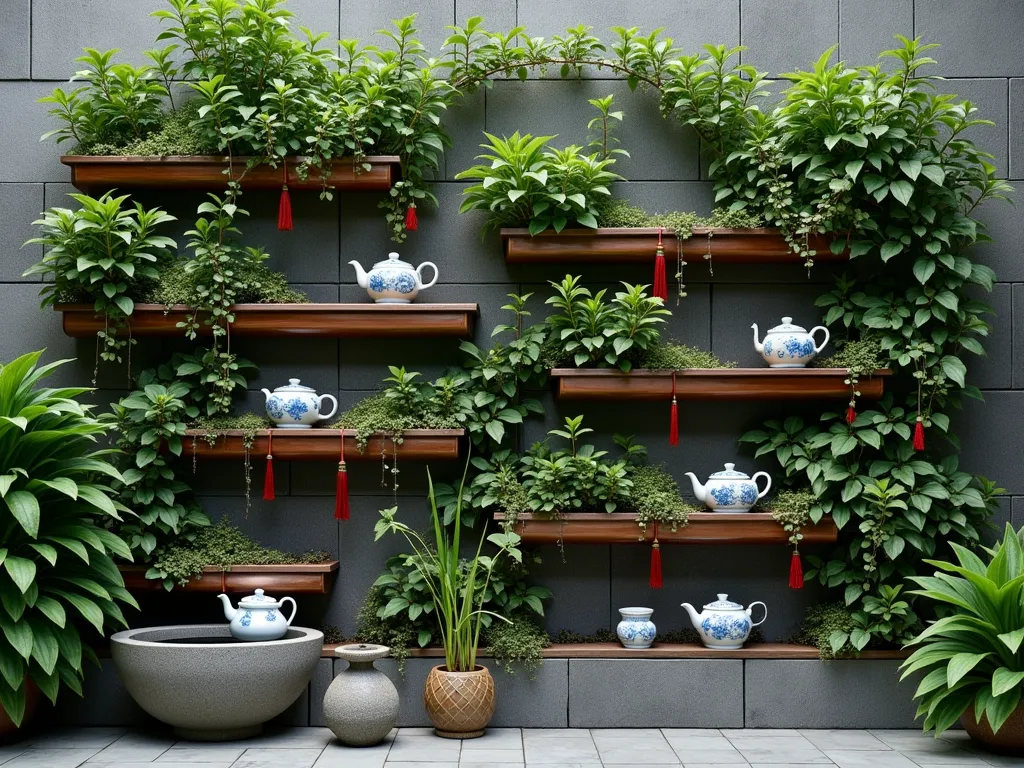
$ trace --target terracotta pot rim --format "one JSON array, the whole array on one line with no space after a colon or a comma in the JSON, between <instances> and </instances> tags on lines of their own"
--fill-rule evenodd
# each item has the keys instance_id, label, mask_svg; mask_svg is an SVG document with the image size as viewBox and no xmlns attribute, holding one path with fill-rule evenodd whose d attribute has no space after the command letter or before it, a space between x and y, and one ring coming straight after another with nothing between
<instances>
[{"instance_id":1,"label":"terracotta pot rim","mask_svg":"<svg viewBox=\"0 0 1024 768\"><path fill-rule=\"evenodd\" d=\"M448 670L446 665L442 664L432 668L432 670L441 674L455 676L474 676L483 673L489 674L489 670L486 666L478 664L470 671L454 671Z\"/></svg>"}]
</instances>

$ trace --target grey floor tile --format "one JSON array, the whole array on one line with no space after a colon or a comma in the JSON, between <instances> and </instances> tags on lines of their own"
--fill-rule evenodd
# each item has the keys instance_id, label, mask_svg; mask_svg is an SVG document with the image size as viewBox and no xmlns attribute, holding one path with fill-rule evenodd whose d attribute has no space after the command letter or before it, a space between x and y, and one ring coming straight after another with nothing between
<instances>
[{"instance_id":1,"label":"grey floor tile","mask_svg":"<svg viewBox=\"0 0 1024 768\"><path fill-rule=\"evenodd\" d=\"M938 740L931 734L926 734L916 729L894 729L890 730L884 729L869 729L868 732L893 749L910 748L925 748L918 745L935 744Z\"/></svg>"},{"instance_id":2,"label":"grey floor tile","mask_svg":"<svg viewBox=\"0 0 1024 768\"><path fill-rule=\"evenodd\" d=\"M388 761L385 765L385 768L459 768L458 762L428 762L424 761L408 762L407 761L395 762Z\"/></svg>"},{"instance_id":3,"label":"grey floor tile","mask_svg":"<svg viewBox=\"0 0 1024 768\"><path fill-rule=\"evenodd\" d=\"M88 727L81 728L63 728L45 732L25 742L26 746L43 749L66 748L86 749L93 748L97 751L110 745L119 739L127 733L128 728Z\"/></svg>"},{"instance_id":4,"label":"grey floor tile","mask_svg":"<svg viewBox=\"0 0 1024 768\"><path fill-rule=\"evenodd\" d=\"M663 736L671 742L673 739L678 740L693 738L709 738L711 737L724 738L722 731L718 729L702 728L662 728L661 731Z\"/></svg>"},{"instance_id":5,"label":"grey floor tile","mask_svg":"<svg viewBox=\"0 0 1024 768\"><path fill-rule=\"evenodd\" d=\"M331 745L324 750L314 765L314 768L383 768L386 760L387 751L364 749L362 750Z\"/></svg>"},{"instance_id":6,"label":"grey floor tile","mask_svg":"<svg viewBox=\"0 0 1024 768\"><path fill-rule=\"evenodd\" d=\"M435 737L429 740L424 740L419 737L404 736L400 731L394 742L388 755L388 762L434 762L441 763L459 760L461 742L457 740L452 740Z\"/></svg>"},{"instance_id":7,"label":"grey floor tile","mask_svg":"<svg viewBox=\"0 0 1024 768\"><path fill-rule=\"evenodd\" d=\"M160 766L164 763L185 762L235 762L245 751L245 746L239 746L237 742L221 744L202 744L194 742L178 742L154 761L155 765Z\"/></svg>"},{"instance_id":8,"label":"grey floor tile","mask_svg":"<svg viewBox=\"0 0 1024 768\"><path fill-rule=\"evenodd\" d=\"M862 750L879 751L887 749L887 745L869 732L864 730L810 730L800 730L801 735L809 741L816 747L824 751L831 750Z\"/></svg>"},{"instance_id":9,"label":"grey floor tile","mask_svg":"<svg viewBox=\"0 0 1024 768\"><path fill-rule=\"evenodd\" d=\"M87 760L99 750L91 748L40 748L36 749L30 749L4 764L4 768L76 768Z\"/></svg>"},{"instance_id":10,"label":"grey floor tile","mask_svg":"<svg viewBox=\"0 0 1024 768\"><path fill-rule=\"evenodd\" d=\"M88 764L90 766L95 763L113 764L126 763L148 763L154 761L164 753L170 746L155 745L150 747L140 746L119 746L115 744L97 753L89 759Z\"/></svg>"},{"instance_id":11,"label":"grey floor tile","mask_svg":"<svg viewBox=\"0 0 1024 768\"><path fill-rule=\"evenodd\" d=\"M328 727L294 727L267 732L252 739L245 740L243 744L248 750L260 747L301 749L322 749L335 737Z\"/></svg>"},{"instance_id":12,"label":"grey floor tile","mask_svg":"<svg viewBox=\"0 0 1024 768\"><path fill-rule=\"evenodd\" d=\"M153 768L156 764L162 768L233 768L232 762L185 762L155 763L150 761L138 762L100 762L99 763L89 762L82 764L82 768Z\"/></svg>"},{"instance_id":13,"label":"grey floor tile","mask_svg":"<svg viewBox=\"0 0 1024 768\"><path fill-rule=\"evenodd\" d=\"M980 768L992 764L978 754L955 747L950 751L914 750L901 749L901 754L919 765L926 763L930 765L963 766L973 766ZM1024 766L1024 759L1017 758L1016 765Z\"/></svg>"},{"instance_id":14,"label":"grey floor tile","mask_svg":"<svg viewBox=\"0 0 1024 768\"><path fill-rule=\"evenodd\" d=\"M683 768L750 768L749 764L745 762L724 764L710 763L691 763L687 762L683 764ZM778 766L773 767L778 768Z\"/></svg>"},{"instance_id":15,"label":"grey floor tile","mask_svg":"<svg viewBox=\"0 0 1024 768\"><path fill-rule=\"evenodd\" d=\"M463 744L463 749L522 749L523 741L521 730L517 728L488 728L483 736Z\"/></svg>"},{"instance_id":16,"label":"grey floor tile","mask_svg":"<svg viewBox=\"0 0 1024 768\"><path fill-rule=\"evenodd\" d=\"M754 738L801 737L800 731L796 729L767 729L745 728L737 729L719 729L721 734L728 738L737 737Z\"/></svg>"},{"instance_id":17,"label":"grey floor tile","mask_svg":"<svg viewBox=\"0 0 1024 768\"><path fill-rule=\"evenodd\" d=\"M233 764L232 768L311 768L319 757L323 750L319 748L275 748L257 747L247 749L241 757Z\"/></svg>"},{"instance_id":18,"label":"grey floor tile","mask_svg":"<svg viewBox=\"0 0 1024 768\"><path fill-rule=\"evenodd\" d=\"M522 768L524 764L521 762L503 762L499 763L493 762L467 762L463 760L458 763L459 768Z\"/></svg>"},{"instance_id":19,"label":"grey floor tile","mask_svg":"<svg viewBox=\"0 0 1024 768\"><path fill-rule=\"evenodd\" d=\"M730 747L723 749L707 749L683 747L676 747L675 751L679 759L685 764L709 764L726 765L746 762L744 756L738 751Z\"/></svg>"},{"instance_id":20,"label":"grey floor tile","mask_svg":"<svg viewBox=\"0 0 1024 768\"><path fill-rule=\"evenodd\" d=\"M521 730L524 741L535 739L556 738L590 738L590 730L585 728L523 728Z\"/></svg>"},{"instance_id":21,"label":"grey floor tile","mask_svg":"<svg viewBox=\"0 0 1024 768\"><path fill-rule=\"evenodd\" d=\"M611 740L631 739L639 743L648 743L652 740L660 741L663 737L661 729L651 728L639 728L635 729L623 728L596 728L591 730L591 734L596 742Z\"/></svg>"},{"instance_id":22,"label":"grey floor tile","mask_svg":"<svg viewBox=\"0 0 1024 768\"><path fill-rule=\"evenodd\" d=\"M545 739L529 738L524 732L525 748L525 753L527 764L540 764L586 762L598 763L602 762L592 738L588 734L584 736L569 736L559 739Z\"/></svg>"},{"instance_id":23,"label":"grey floor tile","mask_svg":"<svg viewBox=\"0 0 1024 768\"><path fill-rule=\"evenodd\" d=\"M26 745L17 744L13 745L0 747L0 766L25 752L30 748Z\"/></svg>"},{"instance_id":24,"label":"grey floor tile","mask_svg":"<svg viewBox=\"0 0 1024 768\"><path fill-rule=\"evenodd\" d=\"M840 768L914 768L915 763L899 752L891 750L880 751L858 750L828 750L825 754Z\"/></svg>"},{"instance_id":25,"label":"grey floor tile","mask_svg":"<svg viewBox=\"0 0 1024 768\"><path fill-rule=\"evenodd\" d=\"M434 729L431 727L406 727L398 729L398 733L404 736L435 736Z\"/></svg>"},{"instance_id":26,"label":"grey floor tile","mask_svg":"<svg viewBox=\"0 0 1024 768\"><path fill-rule=\"evenodd\" d=\"M677 765L681 762L675 753L663 740L660 745L648 744L642 741L632 742L622 739L617 739L613 741L597 742L599 757L604 765L632 764L637 765Z\"/></svg>"},{"instance_id":27,"label":"grey floor tile","mask_svg":"<svg viewBox=\"0 0 1024 768\"><path fill-rule=\"evenodd\" d=\"M472 762L491 763L524 763L524 752L522 748L498 749L477 749L468 742L463 744L460 756L460 763ZM471 743L475 745L476 739Z\"/></svg>"},{"instance_id":28,"label":"grey floor tile","mask_svg":"<svg viewBox=\"0 0 1024 768\"><path fill-rule=\"evenodd\" d=\"M790 747L770 747L764 748L739 746L739 751L745 760L751 763L770 765L803 764L827 764L831 762L825 754L815 748L805 749Z\"/></svg>"},{"instance_id":29,"label":"grey floor tile","mask_svg":"<svg viewBox=\"0 0 1024 768\"><path fill-rule=\"evenodd\" d=\"M948 764L940 763L938 764L923 762L915 764L920 768L975 768L977 763L957 764ZM1011 757L1007 756L1003 758L1007 761L1003 763L994 763L988 762L984 765L998 765L1013 766L1018 768L1024 764L1024 758L1018 757Z\"/></svg>"}]
</instances>

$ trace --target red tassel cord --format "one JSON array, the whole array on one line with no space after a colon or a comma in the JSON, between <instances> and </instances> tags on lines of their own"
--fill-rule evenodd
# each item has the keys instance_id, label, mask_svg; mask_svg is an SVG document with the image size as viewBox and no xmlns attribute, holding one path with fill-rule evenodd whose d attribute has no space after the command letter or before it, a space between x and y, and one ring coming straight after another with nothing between
<instances>
[{"instance_id":1,"label":"red tassel cord","mask_svg":"<svg viewBox=\"0 0 1024 768\"><path fill-rule=\"evenodd\" d=\"M848 424L852 424L855 420L857 416L854 405L854 400L851 399L846 414L846 420Z\"/></svg>"},{"instance_id":2,"label":"red tassel cord","mask_svg":"<svg viewBox=\"0 0 1024 768\"><path fill-rule=\"evenodd\" d=\"M654 272L653 291L653 296L661 299L667 301L668 292L667 279L667 275L662 237L662 228L659 228L659 237L656 251Z\"/></svg>"},{"instance_id":3,"label":"red tassel cord","mask_svg":"<svg viewBox=\"0 0 1024 768\"><path fill-rule=\"evenodd\" d=\"M913 436L913 448L917 451L922 451L925 449L924 432L922 418L919 414L917 418Z\"/></svg>"},{"instance_id":4,"label":"red tassel cord","mask_svg":"<svg viewBox=\"0 0 1024 768\"><path fill-rule=\"evenodd\" d=\"M669 442L670 446L677 446L679 442L678 407L676 396L676 372L672 373L672 397L670 411L670 423Z\"/></svg>"},{"instance_id":5,"label":"red tassel cord","mask_svg":"<svg viewBox=\"0 0 1024 768\"><path fill-rule=\"evenodd\" d=\"M659 542L657 536L657 524L655 521L654 534L654 540L652 545L649 584L651 588L658 589L663 588L662 562Z\"/></svg>"},{"instance_id":6,"label":"red tassel cord","mask_svg":"<svg viewBox=\"0 0 1024 768\"><path fill-rule=\"evenodd\" d=\"M418 231L418 219L416 206L415 202L411 202L407 209L404 224L406 231Z\"/></svg>"},{"instance_id":7,"label":"red tassel cord","mask_svg":"<svg viewBox=\"0 0 1024 768\"><path fill-rule=\"evenodd\" d=\"M794 549L791 558L789 576L789 587L793 589L799 589L803 588L804 584L803 572L801 558L798 550Z\"/></svg>"},{"instance_id":8,"label":"red tassel cord","mask_svg":"<svg viewBox=\"0 0 1024 768\"><path fill-rule=\"evenodd\" d=\"M267 501L271 501L275 500L275 487L272 448L272 430L268 430L268 453L266 459L266 464L263 499Z\"/></svg>"},{"instance_id":9,"label":"red tassel cord","mask_svg":"<svg viewBox=\"0 0 1024 768\"><path fill-rule=\"evenodd\" d=\"M341 444L340 455L336 479L336 491L335 510L334 517L338 520L348 520L350 517L350 509L348 493L348 481L347 468L344 456L344 430L340 430Z\"/></svg>"},{"instance_id":10,"label":"red tassel cord","mask_svg":"<svg viewBox=\"0 0 1024 768\"><path fill-rule=\"evenodd\" d=\"M284 170L284 182L279 202L278 223L278 229L282 231L291 231L293 227L292 209L289 190L287 183L287 167L285 163Z\"/></svg>"}]
</instances>

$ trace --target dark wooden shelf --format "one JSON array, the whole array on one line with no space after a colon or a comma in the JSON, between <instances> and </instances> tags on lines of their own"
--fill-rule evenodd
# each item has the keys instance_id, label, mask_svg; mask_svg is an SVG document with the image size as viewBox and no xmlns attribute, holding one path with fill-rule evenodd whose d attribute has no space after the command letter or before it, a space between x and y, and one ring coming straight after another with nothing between
<instances>
[{"instance_id":1,"label":"dark wooden shelf","mask_svg":"<svg viewBox=\"0 0 1024 768\"><path fill-rule=\"evenodd\" d=\"M713 649L697 644L676 644L655 642L650 649L629 650L616 643L553 644L542 650L542 657L550 659L638 658L661 659L714 659L729 658L752 659L807 659L816 660L820 658L819 650L813 646L782 643L748 643L744 648L736 650ZM909 656L909 651L899 650L866 650L857 658L863 660L902 659ZM409 656L416 658L444 658L444 650L438 647L409 649ZM338 644L324 644L321 657L335 658L334 651ZM489 649L481 648L478 655L485 658L490 657Z\"/></svg>"},{"instance_id":2,"label":"dark wooden shelf","mask_svg":"<svg viewBox=\"0 0 1024 768\"><path fill-rule=\"evenodd\" d=\"M445 336L466 337L471 336L479 310L476 304L366 304L239 304L234 306L235 320L230 327L232 336L273 337L294 336L346 338ZM133 337L180 337L185 332L176 325L185 320L189 309L183 305L137 304L128 320ZM54 309L63 313L63 329L67 335L79 338L91 337L104 328L104 316L96 314L91 304L57 304ZM199 333L209 335L212 329L202 325Z\"/></svg>"},{"instance_id":3,"label":"dark wooden shelf","mask_svg":"<svg viewBox=\"0 0 1024 768\"><path fill-rule=\"evenodd\" d=\"M183 587L175 586L175 590L221 593L225 592L250 593L257 588L265 589L271 596L280 597L289 594L325 594L329 592L339 568L339 560L318 564L244 565L232 566L230 571L224 571L215 566L206 566L201 577L191 580ZM118 566L125 580L125 587L131 591L165 591L160 580L146 579L145 574L147 568L143 566Z\"/></svg>"},{"instance_id":4,"label":"dark wooden shelf","mask_svg":"<svg viewBox=\"0 0 1024 768\"><path fill-rule=\"evenodd\" d=\"M649 525L646 531L640 530L633 513L567 513L559 519L540 519L529 513L519 514L514 530L528 543L620 544L650 542L654 540L654 525ZM673 532L665 524L658 528L658 543L695 544L787 544L790 536L769 513L703 513L690 514L688 525ZM803 543L835 542L839 533L831 518L825 518L819 523L806 526L803 530ZM493 518L499 522L505 520L505 515L498 513Z\"/></svg>"},{"instance_id":5,"label":"dark wooden shelf","mask_svg":"<svg viewBox=\"0 0 1024 768\"><path fill-rule=\"evenodd\" d=\"M382 434L371 436L364 453L359 453L355 430L345 430L345 461L379 460L382 452L388 457L394 455L403 460L456 460L459 456L459 443L465 430L422 430L405 430L396 446L389 437ZM339 461L340 446L339 429L273 429L273 455L276 461ZM200 430L187 430L182 456L192 457L193 447L196 458L219 460L241 459L246 455L245 432L241 430L225 430L216 433L217 437L212 447L206 438L207 432ZM267 455L269 430L259 430L254 438L248 455L261 459Z\"/></svg>"},{"instance_id":6,"label":"dark wooden shelf","mask_svg":"<svg viewBox=\"0 0 1024 768\"><path fill-rule=\"evenodd\" d=\"M845 382L847 369L837 368L773 369L765 368L708 369L686 369L676 372L677 399L724 400L849 398L850 388ZM567 399L614 400L670 400L672 392L672 371L638 369L627 373L612 369L561 368L551 370L550 374L556 385L557 397ZM892 374L889 369L880 369L871 377L861 377L857 388L864 399L879 399L884 393L884 378Z\"/></svg>"},{"instance_id":7,"label":"dark wooden shelf","mask_svg":"<svg viewBox=\"0 0 1024 768\"><path fill-rule=\"evenodd\" d=\"M64 155L60 161L72 169L72 184L79 189L140 188L213 190L225 189L227 180L225 158L221 156L98 156ZM350 159L340 158L333 163L328 184L338 190L389 190L399 176L400 158L396 156L367 156L364 161L372 166L370 170L357 172ZM285 180L285 169L262 164L249 170L242 179L243 189L280 189ZM290 189L321 189L319 169L311 168L306 180L300 178L296 170L302 159L290 156L287 160L287 183ZM246 167L247 157L234 158L234 177L239 179Z\"/></svg>"},{"instance_id":8,"label":"dark wooden shelf","mask_svg":"<svg viewBox=\"0 0 1024 768\"><path fill-rule=\"evenodd\" d=\"M658 228L627 228L569 229L558 233L547 231L532 236L527 228L502 228L500 232L506 261L512 263L577 262L592 263L653 262L658 238ZM802 260L793 253L777 229L769 228L743 229L719 229L695 228L690 239L679 241L668 231L662 236L666 258L677 258L679 246L690 265L696 267L710 250L715 263L783 263L802 264ZM810 246L816 251L815 262L848 260L848 251L835 255L829 248L833 238L823 235L810 236Z\"/></svg>"}]
</instances>

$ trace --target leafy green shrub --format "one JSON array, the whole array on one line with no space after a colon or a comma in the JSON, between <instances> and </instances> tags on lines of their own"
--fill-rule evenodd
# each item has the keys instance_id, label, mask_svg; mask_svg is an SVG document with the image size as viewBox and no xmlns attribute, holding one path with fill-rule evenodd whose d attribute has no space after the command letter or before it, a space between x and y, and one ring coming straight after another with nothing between
<instances>
[{"instance_id":1,"label":"leafy green shrub","mask_svg":"<svg viewBox=\"0 0 1024 768\"><path fill-rule=\"evenodd\" d=\"M736 362L724 362L712 352L681 344L659 340L655 343L651 344L645 349L637 350L632 361L632 368L654 370L715 369L736 368Z\"/></svg>"},{"instance_id":2,"label":"leafy green shrub","mask_svg":"<svg viewBox=\"0 0 1024 768\"><path fill-rule=\"evenodd\" d=\"M609 184L623 178L607 169L616 161L599 153L585 154L583 149L574 145L560 151L546 147L553 136L534 136L515 132L511 137L501 138L485 133L490 143L481 146L490 152L476 157L486 162L458 173L455 178L459 180L469 179L478 182L464 190L465 199L459 211L484 210L488 212L487 226L494 228L505 226L527 226L533 235L550 228L557 232L572 224L596 229L601 200L610 195Z\"/></svg>"},{"instance_id":3,"label":"leafy green shrub","mask_svg":"<svg viewBox=\"0 0 1024 768\"><path fill-rule=\"evenodd\" d=\"M693 228L713 228L742 229L764 227L764 221L758 214L745 211L731 211L727 209L716 208L709 217L703 217L691 212L670 212L651 214L641 207L619 198L607 202L602 208L599 215L599 226L613 228L639 228L662 227L669 233L682 240L691 238Z\"/></svg>"},{"instance_id":4,"label":"leafy green shrub","mask_svg":"<svg viewBox=\"0 0 1024 768\"><path fill-rule=\"evenodd\" d=\"M934 575L910 577L920 588L916 593L952 611L931 624L913 640L916 650L902 666L903 679L915 672L925 673L914 696L919 700L918 717L924 716L923 728L940 734L951 727L964 713L971 712L977 721L985 720L996 734L1020 704L1024 665L1020 652L1024 636L1024 554L1018 534L1007 523L1002 541L987 552L985 559L964 547L952 544L956 562L927 561L938 570Z\"/></svg>"},{"instance_id":5,"label":"leafy green shrub","mask_svg":"<svg viewBox=\"0 0 1024 768\"><path fill-rule=\"evenodd\" d=\"M25 711L26 682L30 677L49 700L55 701L62 685L82 695L83 658L100 665L90 644L81 638L87 624L102 637L113 626L128 627L118 603L139 607L125 588L113 556L131 560L131 552L123 540L103 527L105 523L131 511L117 501L109 482L122 479L116 468L108 462L109 450L94 450L94 443L105 435L109 427L76 400L86 388L44 388L38 383L64 361L37 367L41 353L36 351L0 366L0 520L4 529L0 576L0 630L0 705L14 723L20 725Z\"/></svg>"},{"instance_id":6,"label":"leafy green shrub","mask_svg":"<svg viewBox=\"0 0 1024 768\"><path fill-rule=\"evenodd\" d=\"M73 154L97 156L183 156L207 154L212 149L205 144L193 125L198 118L199 106L198 100L192 100L162 115L154 129L142 139L131 139L121 144L95 143L81 144L73 150Z\"/></svg>"},{"instance_id":7,"label":"leafy green shrub","mask_svg":"<svg viewBox=\"0 0 1024 768\"><path fill-rule=\"evenodd\" d=\"M33 224L40 228L41 236L29 240L26 244L41 244L47 250L42 261L25 271L25 275L40 274L53 279L41 289L43 307L66 301L92 301L97 314L105 315L105 329L97 334L103 341L102 360L120 360L120 351L128 342L117 337L134 308L133 296L137 295L141 286L157 278L160 266L170 259L168 249L177 247L174 239L155 233L160 226L176 219L159 208L147 210L137 202L132 208L123 208L128 196L113 197L110 192L96 198L81 194L68 195L82 206L74 211L64 208L52 208Z\"/></svg>"},{"instance_id":8,"label":"leafy green shrub","mask_svg":"<svg viewBox=\"0 0 1024 768\"><path fill-rule=\"evenodd\" d=\"M163 580L164 586L168 591L176 584L183 586L191 579L199 576L205 566L213 566L229 572L233 565L273 565L307 563L324 563L334 559L328 552L318 551L297 555L263 547L223 519L217 524L199 529L192 540L176 539L159 551L153 564L146 574L147 578Z\"/></svg>"},{"instance_id":9,"label":"leafy green shrub","mask_svg":"<svg viewBox=\"0 0 1024 768\"><path fill-rule=\"evenodd\" d=\"M309 303L308 297L303 293L289 287L285 276L268 268L264 262L270 257L262 248L245 247L232 259L231 270L238 284L233 294L234 303L255 303L276 304ZM192 267L189 260L178 259L166 266L160 273L156 281L140 298L141 302L170 305L181 304L196 306L204 302L200 291L206 289L204 282L210 277Z\"/></svg>"}]
</instances>

